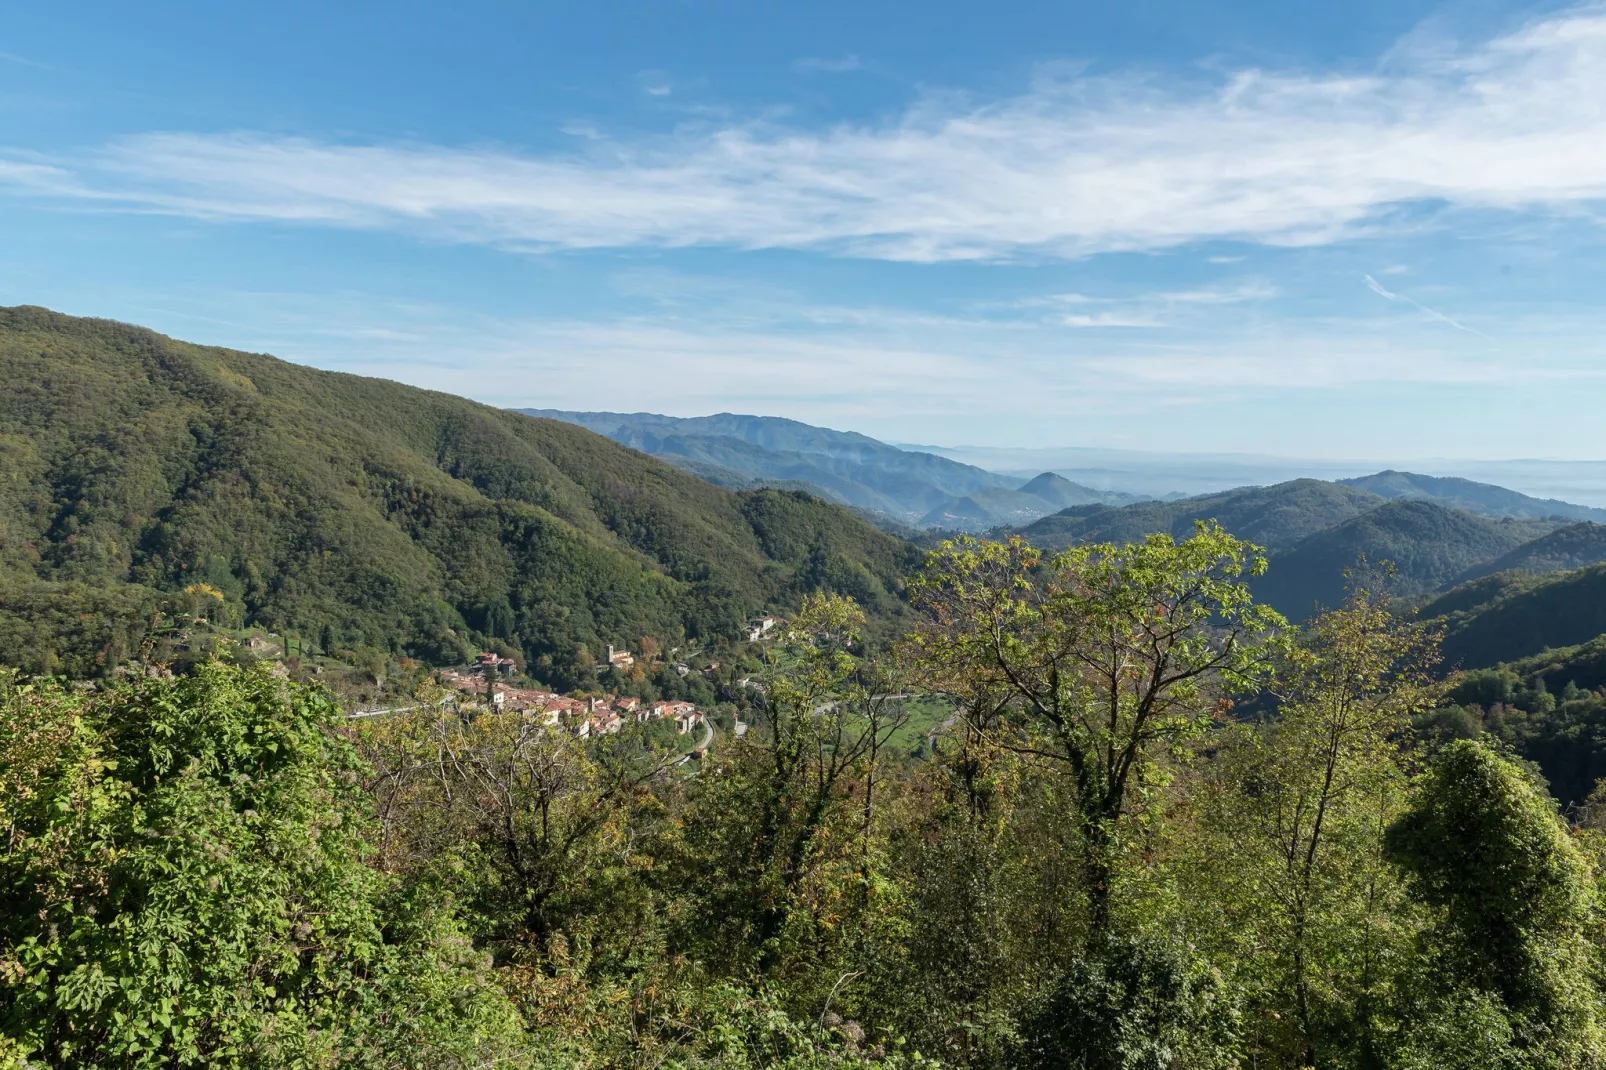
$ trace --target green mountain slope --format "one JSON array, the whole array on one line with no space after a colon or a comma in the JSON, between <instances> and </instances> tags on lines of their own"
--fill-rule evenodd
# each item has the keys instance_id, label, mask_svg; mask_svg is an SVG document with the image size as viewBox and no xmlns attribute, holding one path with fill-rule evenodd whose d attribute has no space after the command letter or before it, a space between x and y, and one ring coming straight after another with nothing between
<instances>
[{"instance_id":1,"label":"green mountain slope","mask_svg":"<svg viewBox=\"0 0 1606 1070\"><path fill-rule=\"evenodd\" d=\"M1345 586L1344 572L1363 558L1376 566L1389 561L1396 570L1390 587L1399 596L1410 597L1437 590L1473 568L1547 532L1555 524L1540 520L1494 519L1476 516L1424 501L1407 499L1393 501L1304 539L1292 549L1274 556L1268 573L1256 582L1257 595L1294 619L1305 619L1318 605L1335 606L1343 602Z\"/></svg>"},{"instance_id":2,"label":"green mountain slope","mask_svg":"<svg viewBox=\"0 0 1606 1070\"><path fill-rule=\"evenodd\" d=\"M624 414L526 408L525 414L571 422L692 471L691 462L716 465L757 479L800 482L818 486L838 501L910 522L951 500L987 488L1012 486L1012 479L931 454L898 449L863 435L822 428L787 419L724 413L708 417L680 418L647 413Z\"/></svg>"},{"instance_id":3,"label":"green mountain slope","mask_svg":"<svg viewBox=\"0 0 1606 1070\"><path fill-rule=\"evenodd\" d=\"M1360 488L1390 499L1418 499L1480 515L1495 517L1532 518L1559 516L1573 519L1606 522L1606 510L1578 505L1554 499L1539 499L1502 487L1456 477L1437 477L1390 470L1366 476L1340 480L1343 484Z\"/></svg>"},{"instance_id":4,"label":"green mountain slope","mask_svg":"<svg viewBox=\"0 0 1606 1070\"><path fill-rule=\"evenodd\" d=\"M1582 802L1606 772L1606 638L1605 634L1584 644L1554 649L1457 674L1452 679L1445 707L1422 719L1421 729L1440 738L1472 735L1482 729L1493 734L1539 765L1553 792L1564 805Z\"/></svg>"},{"instance_id":5,"label":"green mountain slope","mask_svg":"<svg viewBox=\"0 0 1606 1070\"><path fill-rule=\"evenodd\" d=\"M1508 571L1543 573L1571 570L1606 561L1606 525L1585 521L1560 528L1472 570L1462 578L1469 580Z\"/></svg>"},{"instance_id":6,"label":"green mountain slope","mask_svg":"<svg viewBox=\"0 0 1606 1070\"><path fill-rule=\"evenodd\" d=\"M1181 539L1191 534L1196 520L1215 519L1229 531L1274 551L1289 548L1304 538L1384 504L1386 500L1363 490L1312 479L1301 479L1265 487L1248 487L1226 492L1166 502L1148 502L1120 507L1079 506L1041 519L1021 529L1021 534L1036 545L1056 549L1083 542L1124 542L1137 540L1152 532L1167 532Z\"/></svg>"},{"instance_id":7,"label":"green mountain slope","mask_svg":"<svg viewBox=\"0 0 1606 1070\"><path fill-rule=\"evenodd\" d=\"M1551 648L1573 647L1606 634L1606 564L1543 576L1503 573L1456 588L1420 608L1422 617L1442 620L1445 626L1444 653L1448 664L1472 668L1533 656Z\"/></svg>"},{"instance_id":8,"label":"green mountain slope","mask_svg":"<svg viewBox=\"0 0 1606 1070\"><path fill-rule=\"evenodd\" d=\"M538 419L395 383L313 370L264 356L185 344L124 324L66 317L36 308L0 309L0 628L0 662L42 663L50 653L37 606L90 592L132 608L115 626L107 605L85 603L82 629L106 640L95 656L110 659L134 640L153 591L172 592L200 579L223 591L231 614L279 630L296 629L324 646L371 645L454 662L486 637L502 638L561 675L605 642L633 643L643 635L730 634L753 608L790 602L804 589L826 586L851 592L882 614L898 610L894 589L914 550L838 509L806 496L775 491L733 494L569 424Z\"/></svg>"}]
</instances>

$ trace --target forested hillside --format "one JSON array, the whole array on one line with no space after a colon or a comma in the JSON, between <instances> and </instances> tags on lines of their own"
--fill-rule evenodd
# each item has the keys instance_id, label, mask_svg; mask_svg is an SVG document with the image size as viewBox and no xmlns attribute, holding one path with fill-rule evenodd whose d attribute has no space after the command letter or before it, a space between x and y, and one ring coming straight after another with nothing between
<instances>
[{"instance_id":1,"label":"forested hillside","mask_svg":"<svg viewBox=\"0 0 1606 1070\"><path fill-rule=\"evenodd\" d=\"M1423 720L1420 726L1429 738L1472 737L1484 731L1500 739L1540 767L1556 797L1569 807L1582 808L1606 772L1606 636L1606 632L1576 646L1546 647L1534 654L1486 663L1452 677L1447 705ZM1488 650L1498 650L1499 635L1485 635L1481 638L1495 641ZM1451 619L1451 627L1468 623Z\"/></svg>"},{"instance_id":2,"label":"forested hillside","mask_svg":"<svg viewBox=\"0 0 1606 1070\"><path fill-rule=\"evenodd\" d=\"M91 674L133 647L155 602L199 581L220 590L234 619L301 634L325 648L366 645L454 663L487 638L509 643L559 677L608 642L633 643L643 636L729 635L760 606L793 604L803 591L826 588L850 592L879 616L899 611L895 593L913 549L830 505L786 491L733 494L572 425L530 417L390 382L312 370L266 356L184 344L122 323L72 318L35 308L0 309L0 663Z\"/></svg>"},{"instance_id":3,"label":"forested hillside","mask_svg":"<svg viewBox=\"0 0 1606 1070\"><path fill-rule=\"evenodd\" d=\"M1542 537L1526 543L1491 561L1470 570L1463 578L1469 580L1506 571L1542 573L1575 569L1606 561L1606 524L1585 521L1562 527Z\"/></svg>"},{"instance_id":4,"label":"forested hillside","mask_svg":"<svg viewBox=\"0 0 1606 1070\"><path fill-rule=\"evenodd\" d=\"M1317 606L1336 606L1344 598L1345 572L1364 560L1381 566L1385 561L1394 569L1390 588L1401 598L1426 594L1452 582L1482 562L1490 560L1547 533L1557 521L1484 518L1419 500L1396 500L1309 537L1274 558L1268 573L1257 583L1257 594L1298 620L1310 615Z\"/></svg>"},{"instance_id":5,"label":"forested hillside","mask_svg":"<svg viewBox=\"0 0 1606 1070\"><path fill-rule=\"evenodd\" d=\"M1367 491L1313 479L1301 479L1266 487L1252 487L1166 502L1148 502L1120 507L1080 506L1041 519L1021 529L1021 534L1034 544L1054 549L1085 542L1133 542L1152 532L1164 532L1177 537L1188 537L1197 521L1214 519L1233 533L1273 551L1287 549L1304 538L1385 504L1384 499Z\"/></svg>"},{"instance_id":6,"label":"forested hillside","mask_svg":"<svg viewBox=\"0 0 1606 1070\"><path fill-rule=\"evenodd\" d=\"M1457 666L1473 668L1531 656L1550 648L1573 647L1606 633L1606 564L1578 570L1544 575L1502 573L1453 589L1420 609L1423 617L1443 620L1446 628L1444 648L1447 661Z\"/></svg>"}]
</instances>

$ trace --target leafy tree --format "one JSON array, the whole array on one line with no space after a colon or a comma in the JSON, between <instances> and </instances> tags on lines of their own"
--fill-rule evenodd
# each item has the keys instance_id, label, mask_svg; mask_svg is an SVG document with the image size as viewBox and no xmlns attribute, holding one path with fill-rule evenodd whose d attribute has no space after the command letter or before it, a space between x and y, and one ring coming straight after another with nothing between
<instances>
[{"instance_id":1,"label":"leafy tree","mask_svg":"<svg viewBox=\"0 0 1606 1070\"><path fill-rule=\"evenodd\" d=\"M191 617L196 621L209 620L220 610L224 602L223 593L213 585L203 582L188 584L183 591L188 603Z\"/></svg>"},{"instance_id":2,"label":"leafy tree","mask_svg":"<svg viewBox=\"0 0 1606 1070\"><path fill-rule=\"evenodd\" d=\"M461 894L480 918L483 933L508 949L522 943L525 961L535 961L561 943L569 954L576 943L602 934L586 953L606 958L607 932L623 935L645 924L641 889L634 886L635 869L620 853L636 806L650 802L649 784L672 763L675 755L645 744L638 728L588 744L520 713L480 712L468 720L428 704L420 713L367 727L360 744L373 769L372 787L384 833L384 863L399 871L433 873L445 859L462 883Z\"/></svg>"},{"instance_id":3,"label":"leafy tree","mask_svg":"<svg viewBox=\"0 0 1606 1070\"><path fill-rule=\"evenodd\" d=\"M1481 742L1462 739L1443 749L1411 808L1388 829L1387 854L1408 873L1410 892L1435 912L1426 950L1431 969L1424 983L1428 1022L1467 1006L1498 1007L1508 1019L1510 1034L1526 1065L1566 1067L1598 1065L1606 1056L1599 1015L1600 993L1593 982L1599 963L1588 936L1596 920L1594 873L1545 792L1525 770Z\"/></svg>"},{"instance_id":4,"label":"leafy tree","mask_svg":"<svg viewBox=\"0 0 1606 1070\"><path fill-rule=\"evenodd\" d=\"M840 915L862 918L880 871L881 852L876 825L877 786L888 740L905 719L885 676L859 657L864 615L851 600L839 595L811 595L789 626L792 642L775 656L747 735L708 769L691 797L680 861L683 873L696 872L703 915L711 921L704 946L771 977L790 973L801 988L808 987L796 974L807 971L828 990L842 975L820 980L833 955L843 953ZM864 975L857 967L847 967L851 982ZM837 997L852 999L853 986ZM825 999L824 990L804 997Z\"/></svg>"},{"instance_id":5,"label":"leafy tree","mask_svg":"<svg viewBox=\"0 0 1606 1070\"><path fill-rule=\"evenodd\" d=\"M1189 856L1190 901L1209 915L1196 923L1242 984L1261 1024L1255 1042L1288 1064L1325 1065L1346 1057L1374 1066L1382 1048L1398 956L1390 953L1413 926L1394 874L1383 859L1383 831L1405 806L1410 719L1432 705L1439 690L1428 673L1437 656L1433 635L1392 615L1386 598L1357 582L1343 608L1316 617L1281 671L1275 717L1229 729L1216 743L1216 756L1196 785L1189 805L1199 817Z\"/></svg>"},{"instance_id":6,"label":"leafy tree","mask_svg":"<svg viewBox=\"0 0 1606 1070\"><path fill-rule=\"evenodd\" d=\"M1073 779L1075 815L1081 837L1090 945L1096 945L1108 931L1122 855L1132 843L1132 819L1149 812L1154 790L1167 777L1161 760L1168 750L1197 735L1227 708L1226 692L1250 688L1268 672L1282 617L1252 601L1246 580L1266 568L1260 552L1214 525L1201 523L1193 537L1180 542L1161 534L1127 546L1097 545L1072 548L1047 561L1018 538L1001 544L964 539L942 544L910 587L914 602L929 618L912 636L910 655L916 675L927 687L959 697L971 722L1014 750L1056 763Z\"/></svg>"},{"instance_id":7,"label":"leafy tree","mask_svg":"<svg viewBox=\"0 0 1606 1070\"><path fill-rule=\"evenodd\" d=\"M1220 975L1176 944L1161 940L1113 939L1078 958L1064 976L1027 1010L1022 1023L1021 1064L1034 1070L1169 1070L1180 1065L1191 1068L1234 1067L1238 1013Z\"/></svg>"},{"instance_id":8,"label":"leafy tree","mask_svg":"<svg viewBox=\"0 0 1606 1070\"><path fill-rule=\"evenodd\" d=\"M520 1064L518 1019L448 908L399 885L366 864L369 818L355 752L335 731L340 713L325 694L281 683L269 674L209 662L185 679L135 679L90 696L49 682L0 681L0 821L10 832L0 864L0 1034L33 1064L55 1066L510 1066Z\"/></svg>"}]
</instances>

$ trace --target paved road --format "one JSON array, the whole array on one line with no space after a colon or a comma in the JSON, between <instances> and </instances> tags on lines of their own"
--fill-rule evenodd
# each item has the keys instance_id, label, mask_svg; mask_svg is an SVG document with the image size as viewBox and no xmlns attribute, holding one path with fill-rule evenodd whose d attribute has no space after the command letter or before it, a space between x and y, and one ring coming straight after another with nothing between
<instances>
[{"instance_id":1,"label":"paved road","mask_svg":"<svg viewBox=\"0 0 1606 1070\"><path fill-rule=\"evenodd\" d=\"M694 757L697 750L701 750L706 753L712 744L713 732L712 722L704 715L700 718L704 729L704 737L694 749L671 763L671 767L679 766L689 761Z\"/></svg>"},{"instance_id":2,"label":"paved road","mask_svg":"<svg viewBox=\"0 0 1606 1070\"><path fill-rule=\"evenodd\" d=\"M456 703L457 695L447 695L435 703L425 704L418 704L392 708L357 711L346 714L346 719L362 719L413 711L425 708L443 707L451 703Z\"/></svg>"}]
</instances>

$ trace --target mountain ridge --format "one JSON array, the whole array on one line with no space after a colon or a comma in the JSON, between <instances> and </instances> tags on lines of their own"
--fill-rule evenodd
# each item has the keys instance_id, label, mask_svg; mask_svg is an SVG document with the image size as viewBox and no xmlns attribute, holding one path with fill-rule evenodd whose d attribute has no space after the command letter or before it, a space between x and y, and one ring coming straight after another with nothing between
<instances>
[{"instance_id":1,"label":"mountain ridge","mask_svg":"<svg viewBox=\"0 0 1606 1070\"><path fill-rule=\"evenodd\" d=\"M184 343L135 326L21 307L0 309L0 586L0 662L32 666L45 640L22 608L77 584L144 607L148 590L172 594L198 581L219 590L227 612L269 628L311 634L320 645L389 647L435 663L459 661L482 642L504 641L563 680L605 643L634 643L643 635L737 634L747 615L765 605L785 606L807 589L834 589L856 594L875 616L901 612L896 590L914 557L914 548L811 496L771 490L734 494L568 423L538 419L399 383L307 368L264 355ZM103 662L137 641L138 620L127 621L80 652Z\"/></svg>"},{"instance_id":2,"label":"mountain ridge","mask_svg":"<svg viewBox=\"0 0 1606 1070\"><path fill-rule=\"evenodd\" d=\"M1267 573L1254 583L1256 594L1296 621L1305 619L1320 607L1331 608L1344 603L1347 571L1362 565L1389 566L1388 589L1397 597L1410 598L1427 594L1455 581L1467 571L1548 533L1546 520L1526 518L1487 518L1420 499L1396 499L1314 534L1272 558Z\"/></svg>"},{"instance_id":3,"label":"mountain ridge","mask_svg":"<svg viewBox=\"0 0 1606 1070\"><path fill-rule=\"evenodd\" d=\"M1365 560L1378 567L1386 561L1396 570L1389 584L1398 597L1419 598L1475 575L1493 562L1527 560L1535 568L1565 567L1585 560L1595 545L1594 526L1584 522L1568 526L1564 518L1484 517L1422 498L1387 498L1357 486L1307 479L1165 502L1150 502L1120 507L1089 505L1072 507L1018 529L1027 540L1050 550L1084 542L1133 541L1157 530L1183 539L1200 520L1215 520L1235 535L1263 545L1270 554L1269 572L1254 583L1257 595L1296 620L1304 620L1317 605L1338 605L1344 597L1344 573ZM1557 533L1579 528L1570 539ZM1530 558L1521 558L1523 547L1531 547Z\"/></svg>"},{"instance_id":4,"label":"mountain ridge","mask_svg":"<svg viewBox=\"0 0 1606 1070\"><path fill-rule=\"evenodd\" d=\"M1523 518L1566 517L1571 519L1606 522L1606 509L1578 505L1556 499L1540 499L1504 487L1453 476L1432 476L1389 469L1365 476L1336 480L1340 484L1362 488L1391 499L1424 499L1484 516Z\"/></svg>"},{"instance_id":5,"label":"mountain ridge","mask_svg":"<svg viewBox=\"0 0 1606 1070\"><path fill-rule=\"evenodd\" d=\"M1235 534L1275 551L1292 547L1298 540L1387 502L1371 492L1314 479L1300 479L1265 487L1248 487L1191 498L1102 507L1090 505L1072 507L1021 528L1020 533L1035 544L1056 550L1076 542L1135 541L1152 532L1163 531L1181 539L1192 532L1195 521L1215 519Z\"/></svg>"},{"instance_id":6,"label":"mountain ridge","mask_svg":"<svg viewBox=\"0 0 1606 1070\"><path fill-rule=\"evenodd\" d=\"M784 418L723 413L702 417L672 417L651 413L586 412L554 409L520 409L524 414L577 424L672 464L690 468L689 462L713 463L751 478L800 482L820 487L826 496L841 503L882 513L908 524L942 504L989 487L1013 487L1014 480L935 455L902 450L858 433L838 431Z\"/></svg>"},{"instance_id":7,"label":"mountain ridge","mask_svg":"<svg viewBox=\"0 0 1606 1070\"><path fill-rule=\"evenodd\" d=\"M575 423L690 472L712 474L717 482L732 483L731 473L768 485L786 484L813 488L828 500L881 515L899 524L981 532L1004 524L1025 523L1077 501L1122 502L1135 500L1133 495L1092 490L1045 471L1021 486L1020 481L930 453L901 449L855 432L842 432L785 418L723 413L702 417L672 417L651 413L584 412L552 409L519 409L525 414Z\"/></svg>"}]
</instances>

